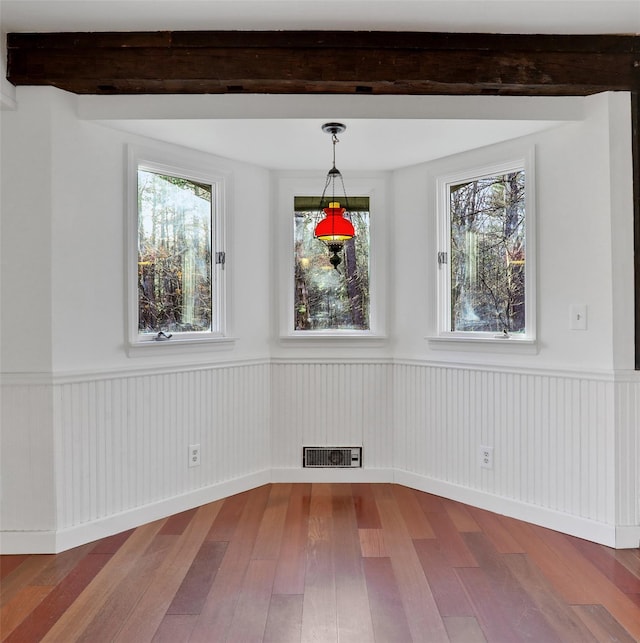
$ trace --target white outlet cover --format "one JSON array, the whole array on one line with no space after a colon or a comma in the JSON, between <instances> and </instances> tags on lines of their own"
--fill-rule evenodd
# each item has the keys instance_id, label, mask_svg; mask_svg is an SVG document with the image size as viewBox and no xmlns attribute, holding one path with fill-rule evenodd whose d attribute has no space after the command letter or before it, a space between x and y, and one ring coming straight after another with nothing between
<instances>
[{"instance_id":1,"label":"white outlet cover","mask_svg":"<svg viewBox=\"0 0 640 643\"><path fill-rule=\"evenodd\" d=\"M188 459L189 467L194 467L200 465L200 444L189 445Z\"/></svg>"},{"instance_id":2,"label":"white outlet cover","mask_svg":"<svg viewBox=\"0 0 640 643\"><path fill-rule=\"evenodd\" d=\"M487 469L493 469L493 447L487 446L480 446L479 449L480 467Z\"/></svg>"}]
</instances>

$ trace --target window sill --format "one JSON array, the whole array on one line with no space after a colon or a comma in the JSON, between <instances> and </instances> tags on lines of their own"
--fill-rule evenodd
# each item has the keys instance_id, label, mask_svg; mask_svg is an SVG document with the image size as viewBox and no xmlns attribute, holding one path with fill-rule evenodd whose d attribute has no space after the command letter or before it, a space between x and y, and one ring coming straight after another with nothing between
<instances>
[{"instance_id":1,"label":"window sill","mask_svg":"<svg viewBox=\"0 0 640 643\"><path fill-rule=\"evenodd\" d=\"M174 354L208 351L214 351L231 350L235 344L237 338L216 336L209 336L198 338L191 337L182 339L174 337L168 340L162 341L148 340L131 343L127 346L127 353L129 357L134 357L147 356L155 354Z\"/></svg>"},{"instance_id":2,"label":"window sill","mask_svg":"<svg viewBox=\"0 0 640 643\"><path fill-rule=\"evenodd\" d=\"M520 338L513 336L505 337L501 335L489 336L479 336L471 337L451 334L447 335L429 336L425 338L434 349L445 350L475 350L483 352L519 352L533 354L538 352L536 339L528 338Z\"/></svg>"}]
</instances>

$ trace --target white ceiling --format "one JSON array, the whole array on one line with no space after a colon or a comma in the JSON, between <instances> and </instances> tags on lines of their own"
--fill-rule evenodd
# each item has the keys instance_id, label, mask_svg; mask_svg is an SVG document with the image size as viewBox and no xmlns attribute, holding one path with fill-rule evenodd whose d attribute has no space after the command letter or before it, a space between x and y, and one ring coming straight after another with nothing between
<instances>
[{"instance_id":1,"label":"white ceiling","mask_svg":"<svg viewBox=\"0 0 640 643\"><path fill-rule=\"evenodd\" d=\"M228 29L265 30L306 29L540 33L640 33L640 0L197 0L0 0L0 24L3 32L21 31L202 30ZM127 104L136 102L127 97L119 97L117 119L105 114L95 119L108 126L276 169L329 169L331 160L331 139L319 129L322 122L338 118L348 125L337 148L337 167L342 170L394 169L552 127L565 118L544 117L495 119L439 115L403 117L401 111L392 118L375 117L368 108L366 119L348 109L350 97L335 97L332 112L320 118L309 118L307 112L289 109L286 119L272 115L268 118L226 115L210 118L169 115L159 118L132 108L132 117L127 117ZM250 103L260 98L247 96L243 99ZM365 97L374 106L378 97ZM182 104L186 106L191 98L182 96ZM350 118L341 118L340 113L351 113ZM297 98L291 97L289 102L295 105Z\"/></svg>"},{"instance_id":2,"label":"white ceiling","mask_svg":"<svg viewBox=\"0 0 640 643\"><path fill-rule=\"evenodd\" d=\"M330 170L332 161L331 137L320 129L323 121L314 119L257 120L253 119L134 120L104 121L106 125L145 136L278 170ZM554 126L557 122L524 120L499 121L412 119L341 119L348 129L338 137L340 142L336 145L336 167L342 171L365 171L392 170L521 136Z\"/></svg>"}]
</instances>

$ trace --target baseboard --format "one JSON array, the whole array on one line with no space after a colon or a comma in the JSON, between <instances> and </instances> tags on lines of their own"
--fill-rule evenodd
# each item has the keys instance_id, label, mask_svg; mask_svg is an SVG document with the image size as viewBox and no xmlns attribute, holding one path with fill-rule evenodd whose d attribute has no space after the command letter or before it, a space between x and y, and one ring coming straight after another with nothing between
<instances>
[{"instance_id":1,"label":"baseboard","mask_svg":"<svg viewBox=\"0 0 640 643\"><path fill-rule=\"evenodd\" d=\"M615 526L559 512L546 508L495 495L412 473L396 470L394 479L396 483L466 504L557 531L614 548L638 547L638 527L625 528L624 534L625 542L633 543L635 537L635 544L619 545Z\"/></svg>"},{"instance_id":2,"label":"baseboard","mask_svg":"<svg viewBox=\"0 0 640 643\"><path fill-rule=\"evenodd\" d=\"M394 473L393 469L349 468L290 468L272 469L271 476L271 481L275 483L390 483L394 481Z\"/></svg>"},{"instance_id":3,"label":"baseboard","mask_svg":"<svg viewBox=\"0 0 640 643\"><path fill-rule=\"evenodd\" d=\"M270 483L395 483L504 515L618 549L635 548L640 545L640 526L634 525L618 527L574 516L408 472L390 469L324 469L284 468L263 471L226 481L99 520L58 531L0 531L0 554L46 554L57 553L137 527L141 525Z\"/></svg>"},{"instance_id":4,"label":"baseboard","mask_svg":"<svg viewBox=\"0 0 640 643\"><path fill-rule=\"evenodd\" d=\"M0 555L25 554L45 554L58 553L56 550L56 531L2 531L0 534Z\"/></svg>"},{"instance_id":5,"label":"baseboard","mask_svg":"<svg viewBox=\"0 0 640 643\"><path fill-rule=\"evenodd\" d=\"M0 554L44 554L57 553L149 523L223 498L267 484L271 482L271 473L269 469L260 472L226 481L147 505L102 519L79 525L64 530L40 532L16 531L0 531Z\"/></svg>"},{"instance_id":6,"label":"baseboard","mask_svg":"<svg viewBox=\"0 0 640 643\"><path fill-rule=\"evenodd\" d=\"M615 548L620 549L631 549L640 547L640 525L631 525L627 526L616 526L616 543Z\"/></svg>"}]
</instances>

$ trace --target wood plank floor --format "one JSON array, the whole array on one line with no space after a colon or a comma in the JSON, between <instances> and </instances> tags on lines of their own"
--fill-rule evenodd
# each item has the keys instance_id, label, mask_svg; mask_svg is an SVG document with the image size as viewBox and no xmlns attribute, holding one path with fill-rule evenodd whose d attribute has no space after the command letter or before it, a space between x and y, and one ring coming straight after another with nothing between
<instances>
[{"instance_id":1,"label":"wood plank floor","mask_svg":"<svg viewBox=\"0 0 640 643\"><path fill-rule=\"evenodd\" d=\"M194 641L345 642L537 642L640 641L640 550L618 551L397 485L385 484L272 484L243 493L58 555L1 556L1 639L8 642L73 641L141 643Z\"/></svg>"}]
</instances>

